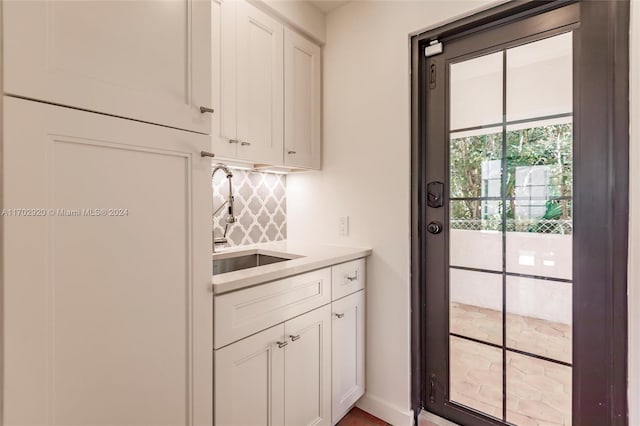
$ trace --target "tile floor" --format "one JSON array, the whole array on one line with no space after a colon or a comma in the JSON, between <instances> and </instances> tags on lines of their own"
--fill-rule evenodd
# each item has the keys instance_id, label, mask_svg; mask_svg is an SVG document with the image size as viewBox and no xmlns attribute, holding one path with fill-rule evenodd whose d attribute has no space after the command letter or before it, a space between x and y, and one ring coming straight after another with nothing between
<instances>
[{"instance_id":1,"label":"tile floor","mask_svg":"<svg viewBox=\"0 0 640 426\"><path fill-rule=\"evenodd\" d=\"M356 407L354 407L343 419L338 422L337 426L390 426L389 424L378 418Z\"/></svg>"},{"instance_id":2,"label":"tile floor","mask_svg":"<svg viewBox=\"0 0 640 426\"><path fill-rule=\"evenodd\" d=\"M506 367L507 387L507 421L522 426L544 426L571 425L571 368L566 366L507 351ZM502 353L500 349L452 336L450 349L451 387L451 399L467 406L497 417L502 417ZM507 346L555 359L571 362L571 326L519 315L507 314ZM451 332L491 342L501 342L502 324L500 312L469 305L453 303L451 309Z\"/></svg>"},{"instance_id":3,"label":"tile floor","mask_svg":"<svg viewBox=\"0 0 640 426\"><path fill-rule=\"evenodd\" d=\"M376 417L356 407L355 406L336 426L391 426L391 425ZM421 417L419 419L419 426L438 426L437 424Z\"/></svg>"}]
</instances>

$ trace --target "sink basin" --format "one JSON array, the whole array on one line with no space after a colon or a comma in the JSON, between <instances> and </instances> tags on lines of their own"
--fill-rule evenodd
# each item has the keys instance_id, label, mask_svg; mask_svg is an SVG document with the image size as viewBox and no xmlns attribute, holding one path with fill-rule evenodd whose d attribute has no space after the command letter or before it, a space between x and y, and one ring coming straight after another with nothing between
<instances>
[{"instance_id":1,"label":"sink basin","mask_svg":"<svg viewBox=\"0 0 640 426\"><path fill-rule=\"evenodd\" d=\"M289 260L299 256L283 257L261 253L244 253L238 253L234 256L230 254L218 258L215 255L212 262L213 264L213 275L221 274L255 267L277 263Z\"/></svg>"}]
</instances>

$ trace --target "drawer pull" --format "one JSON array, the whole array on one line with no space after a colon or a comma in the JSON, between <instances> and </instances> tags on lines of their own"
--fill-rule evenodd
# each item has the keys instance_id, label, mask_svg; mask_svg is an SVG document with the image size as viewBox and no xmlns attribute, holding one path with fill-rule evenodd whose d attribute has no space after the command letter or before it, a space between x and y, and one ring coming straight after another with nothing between
<instances>
[{"instance_id":1,"label":"drawer pull","mask_svg":"<svg viewBox=\"0 0 640 426\"><path fill-rule=\"evenodd\" d=\"M290 337L291 341L295 341L301 338L301 335L299 334L297 335L290 335Z\"/></svg>"},{"instance_id":2,"label":"drawer pull","mask_svg":"<svg viewBox=\"0 0 640 426\"><path fill-rule=\"evenodd\" d=\"M357 271L356 271L353 276L349 275L346 276L346 278L348 281L352 281L357 280L358 276L357 275Z\"/></svg>"},{"instance_id":3,"label":"drawer pull","mask_svg":"<svg viewBox=\"0 0 640 426\"><path fill-rule=\"evenodd\" d=\"M250 142L242 141L240 143L241 146L251 146L251 143Z\"/></svg>"},{"instance_id":4,"label":"drawer pull","mask_svg":"<svg viewBox=\"0 0 640 426\"><path fill-rule=\"evenodd\" d=\"M277 341L279 342L275 342L277 343L279 348L282 348L288 345L288 342L286 341Z\"/></svg>"},{"instance_id":5,"label":"drawer pull","mask_svg":"<svg viewBox=\"0 0 640 426\"><path fill-rule=\"evenodd\" d=\"M201 106L200 105L199 111L200 109L200 113L204 114L205 113L214 113L214 109L209 107Z\"/></svg>"},{"instance_id":6,"label":"drawer pull","mask_svg":"<svg viewBox=\"0 0 640 426\"><path fill-rule=\"evenodd\" d=\"M343 313L335 313L335 316L339 319L343 318L345 314Z\"/></svg>"},{"instance_id":7,"label":"drawer pull","mask_svg":"<svg viewBox=\"0 0 640 426\"><path fill-rule=\"evenodd\" d=\"M239 140L235 139L231 139L227 142L229 142L229 144L238 144L239 142Z\"/></svg>"}]
</instances>

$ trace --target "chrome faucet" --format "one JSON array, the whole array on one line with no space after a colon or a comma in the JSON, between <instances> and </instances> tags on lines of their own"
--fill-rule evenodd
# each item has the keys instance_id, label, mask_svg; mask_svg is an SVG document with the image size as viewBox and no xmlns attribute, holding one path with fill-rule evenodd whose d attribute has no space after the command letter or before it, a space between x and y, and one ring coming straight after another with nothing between
<instances>
[{"instance_id":1,"label":"chrome faucet","mask_svg":"<svg viewBox=\"0 0 640 426\"><path fill-rule=\"evenodd\" d=\"M226 237L229 225L235 223L237 219L234 214L234 200L232 182L233 173L231 171L228 166L222 163L218 163L214 165L211 177L212 181L215 174L218 170L223 170L225 173L228 180L228 198L216 209L214 211L212 215L212 250L214 253L216 244L226 244L228 240ZM215 221L214 221L216 214L222 210L226 206L228 206L227 214L225 220L225 227L223 236L219 238L215 238Z\"/></svg>"}]
</instances>

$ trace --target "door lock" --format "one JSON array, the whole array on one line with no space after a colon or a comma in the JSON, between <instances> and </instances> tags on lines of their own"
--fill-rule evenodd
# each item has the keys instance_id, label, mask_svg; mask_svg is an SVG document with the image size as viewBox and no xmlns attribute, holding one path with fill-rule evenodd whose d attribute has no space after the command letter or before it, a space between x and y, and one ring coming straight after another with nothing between
<instances>
[{"instance_id":1,"label":"door lock","mask_svg":"<svg viewBox=\"0 0 640 426\"><path fill-rule=\"evenodd\" d=\"M442 224L440 222L432 221L427 225L427 229L429 233L434 234L438 234L442 232L443 228Z\"/></svg>"},{"instance_id":2,"label":"door lock","mask_svg":"<svg viewBox=\"0 0 640 426\"><path fill-rule=\"evenodd\" d=\"M442 182L434 181L427 184L427 203L428 207L435 208L439 208L443 206L443 191L444 185Z\"/></svg>"}]
</instances>

